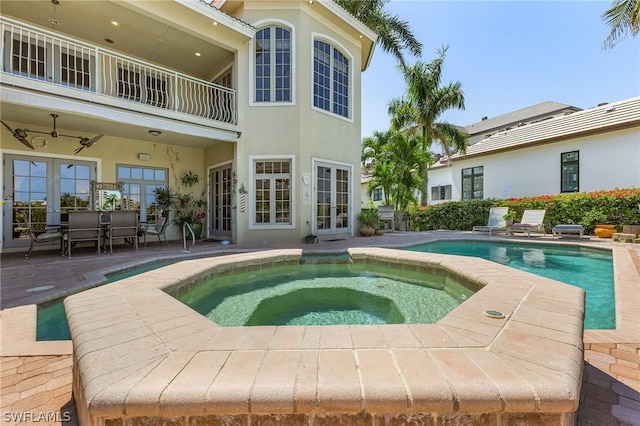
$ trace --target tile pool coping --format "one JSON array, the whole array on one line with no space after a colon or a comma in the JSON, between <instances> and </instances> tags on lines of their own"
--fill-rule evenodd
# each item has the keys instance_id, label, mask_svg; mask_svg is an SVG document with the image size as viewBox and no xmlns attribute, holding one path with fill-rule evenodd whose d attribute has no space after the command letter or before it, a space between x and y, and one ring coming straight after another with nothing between
<instances>
[{"instance_id":1,"label":"tile pool coping","mask_svg":"<svg viewBox=\"0 0 640 426\"><path fill-rule=\"evenodd\" d=\"M74 367L74 392L79 419L89 421L96 418L198 416L221 415L310 415L320 413L493 413L555 413L563 417L577 410L582 377L584 290L481 259L371 247L348 249L354 262L399 263L408 268L443 268L485 286L435 325L219 327L162 290L212 270L252 269L298 262L303 250L274 250L186 261L68 297L65 302L73 343ZM505 319L489 318L482 313L488 309L504 312Z\"/></svg>"},{"instance_id":2,"label":"tile pool coping","mask_svg":"<svg viewBox=\"0 0 640 426\"><path fill-rule=\"evenodd\" d=\"M636 343L640 341L639 321L640 311L640 274L633 261L630 251L636 249L637 244L633 245L621 243L609 244L596 240L587 244L580 241L567 242L560 240L531 240L526 244L542 244L565 245L590 249L611 251L614 269L614 284L616 311L616 329L607 330L589 329L584 331L584 344L597 343L607 344L622 343ZM0 338L2 342L0 346L0 356L71 355L73 348L70 340L60 341L36 341L38 304L26 304L0 310ZM450 239L456 241L489 241L518 244L513 238L502 238L498 236L490 239L467 238L461 237ZM101 277L93 277L94 284L84 286L76 291L82 291L105 283L103 274L93 273ZM313 254L328 255L336 252L331 250L313 252ZM213 256L229 256L229 253L213 253ZM407 248L404 243L397 248ZM245 253L255 253L254 249ZM428 242L442 241L437 239Z\"/></svg>"}]
</instances>

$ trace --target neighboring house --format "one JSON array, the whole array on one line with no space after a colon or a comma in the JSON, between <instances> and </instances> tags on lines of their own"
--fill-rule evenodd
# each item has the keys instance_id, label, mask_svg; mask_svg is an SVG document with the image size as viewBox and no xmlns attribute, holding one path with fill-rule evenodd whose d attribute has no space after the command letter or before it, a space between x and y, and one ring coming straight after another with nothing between
<instances>
[{"instance_id":1,"label":"neighboring house","mask_svg":"<svg viewBox=\"0 0 640 426\"><path fill-rule=\"evenodd\" d=\"M361 174L361 207L366 207L371 201L375 206L379 206L384 203L384 192L382 188L376 188L369 195L369 190L368 185L371 179L371 175L366 168L363 168Z\"/></svg>"},{"instance_id":2,"label":"neighboring house","mask_svg":"<svg viewBox=\"0 0 640 426\"><path fill-rule=\"evenodd\" d=\"M514 128L547 120L556 117L567 115L580 110L579 108L555 102L547 101L535 105L520 109L515 111L491 118L483 117L481 121L461 128L461 130L467 133L470 145L472 145L497 133L507 131Z\"/></svg>"},{"instance_id":3,"label":"neighboring house","mask_svg":"<svg viewBox=\"0 0 640 426\"><path fill-rule=\"evenodd\" d=\"M522 197L577 192L586 192L619 188L640 187L640 98L634 98L567 114L562 114L523 125L501 130L470 146L465 155L453 154L449 162L444 158L429 168L428 173L429 204L435 204L450 201L478 199ZM469 127L481 127L477 124Z\"/></svg>"},{"instance_id":4,"label":"neighboring house","mask_svg":"<svg viewBox=\"0 0 640 426\"><path fill-rule=\"evenodd\" d=\"M300 242L310 230L321 238L338 238L354 234L353 219L360 207L361 74L371 62L377 35L331 1L291 1L281 2L217 0L211 4L196 0L148 1L20 1L2 0L2 24L0 106L2 121L15 131L17 139L2 125L0 146L3 162L3 250L25 247L22 218L27 217L38 223L59 223L65 211L89 208L94 197L91 182L123 184L122 200L129 209L140 209L140 218L152 224L159 213L154 202L154 189L161 186L202 196L208 201L205 236L237 242ZM181 187L180 177L188 171L205 178L192 188ZM86 141L103 134L96 143L73 154ZM174 226L168 233L170 238L179 239L182 232Z\"/></svg>"}]
</instances>

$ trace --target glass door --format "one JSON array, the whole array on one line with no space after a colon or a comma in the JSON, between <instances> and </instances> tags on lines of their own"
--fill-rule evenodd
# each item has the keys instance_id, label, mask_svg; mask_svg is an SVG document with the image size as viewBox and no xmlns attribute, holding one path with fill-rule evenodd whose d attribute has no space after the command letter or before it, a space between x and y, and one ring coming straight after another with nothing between
<instances>
[{"instance_id":1,"label":"glass door","mask_svg":"<svg viewBox=\"0 0 640 426\"><path fill-rule=\"evenodd\" d=\"M211 169L209 175L210 200L211 200L209 211L209 235L213 237L220 237L231 238L232 234L231 220L232 212L232 175L231 164Z\"/></svg>"},{"instance_id":2,"label":"glass door","mask_svg":"<svg viewBox=\"0 0 640 426\"><path fill-rule=\"evenodd\" d=\"M350 220L351 180L351 167L334 164L318 162L315 168L316 177L315 200L316 209L315 214L316 231L317 235L322 235L345 234L350 232L351 228Z\"/></svg>"},{"instance_id":3,"label":"glass door","mask_svg":"<svg viewBox=\"0 0 640 426\"><path fill-rule=\"evenodd\" d=\"M44 232L47 225L59 225L69 211L90 209L91 192L90 182L95 179L95 163L73 159L63 159L14 155L6 155L4 177L5 187L3 196L4 200L4 246L8 248L27 246L29 242L24 230L28 222L36 232Z\"/></svg>"}]
</instances>

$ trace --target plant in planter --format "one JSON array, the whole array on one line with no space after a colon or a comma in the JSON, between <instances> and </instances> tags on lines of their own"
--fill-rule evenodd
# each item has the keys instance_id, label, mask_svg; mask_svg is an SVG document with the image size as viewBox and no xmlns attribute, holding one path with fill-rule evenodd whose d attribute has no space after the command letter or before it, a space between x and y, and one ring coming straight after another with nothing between
<instances>
[{"instance_id":1,"label":"plant in planter","mask_svg":"<svg viewBox=\"0 0 640 426\"><path fill-rule=\"evenodd\" d=\"M509 226L513 224L516 219L516 212L512 210L509 210L503 217L503 218L505 221L507 226Z\"/></svg>"},{"instance_id":2,"label":"plant in planter","mask_svg":"<svg viewBox=\"0 0 640 426\"><path fill-rule=\"evenodd\" d=\"M360 224L360 234L363 236L370 236L374 235L377 226L380 220L377 208L364 208L356 215L356 219Z\"/></svg>"},{"instance_id":3,"label":"plant in planter","mask_svg":"<svg viewBox=\"0 0 640 426\"><path fill-rule=\"evenodd\" d=\"M159 187L154 190L155 196L155 202L158 209L163 212L170 210L171 206L174 204L177 194L176 192L167 188L163 187Z\"/></svg>"},{"instance_id":4,"label":"plant in planter","mask_svg":"<svg viewBox=\"0 0 640 426\"><path fill-rule=\"evenodd\" d=\"M203 225L203 221L206 216L206 210L207 202L203 199L198 199L190 192L188 193L176 193L172 203L172 207L175 211L172 223L182 229L186 222L193 230L196 238L199 239L202 233ZM180 178L183 185L190 188L201 180L198 175L191 172L187 172Z\"/></svg>"}]
</instances>

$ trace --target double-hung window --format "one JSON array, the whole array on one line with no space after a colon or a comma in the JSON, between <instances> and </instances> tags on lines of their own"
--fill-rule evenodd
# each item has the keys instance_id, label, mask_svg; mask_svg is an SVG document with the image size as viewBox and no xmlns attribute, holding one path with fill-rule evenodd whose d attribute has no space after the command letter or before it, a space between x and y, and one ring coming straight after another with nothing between
<instances>
[{"instance_id":1,"label":"double-hung window","mask_svg":"<svg viewBox=\"0 0 640 426\"><path fill-rule=\"evenodd\" d=\"M254 192L255 202L254 206L255 214L254 225L292 225L292 190L291 186L292 178L291 171L292 165L290 159L257 159L253 160Z\"/></svg>"},{"instance_id":2,"label":"double-hung window","mask_svg":"<svg viewBox=\"0 0 640 426\"><path fill-rule=\"evenodd\" d=\"M291 89L292 82L291 31L280 26L269 26L257 32L255 40L255 102L292 102Z\"/></svg>"},{"instance_id":3,"label":"double-hung window","mask_svg":"<svg viewBox=\"0 0 640 426\"><path fill-rule=\"evenodd\" d=\"M561 193L574 192L579 192L579 151L572 151L572 152L561 153Z\"/></svg>"},{"instance_id":4,"label":"double-hung window","mask_svg":"<svg viewBox=\"0 0 640 426\"><path fill-rule=\"evenodd\" d=\"M313 103L314 107L331 112L343 117L349 117L349 62L346 56L329 43L319 40L314 40L313 99Z\"/></svg>"},{"instance_id":5,"label":"double-hung window","mask_svg":"<svg viewBox=\"0 0 640 426\"><path fill-rule=\"evenodd\" d=\"M477 167L462 169L462 178L463 200L479 199L483 199L483 166L479 166Z\"/></svg>"}]
</instances>

